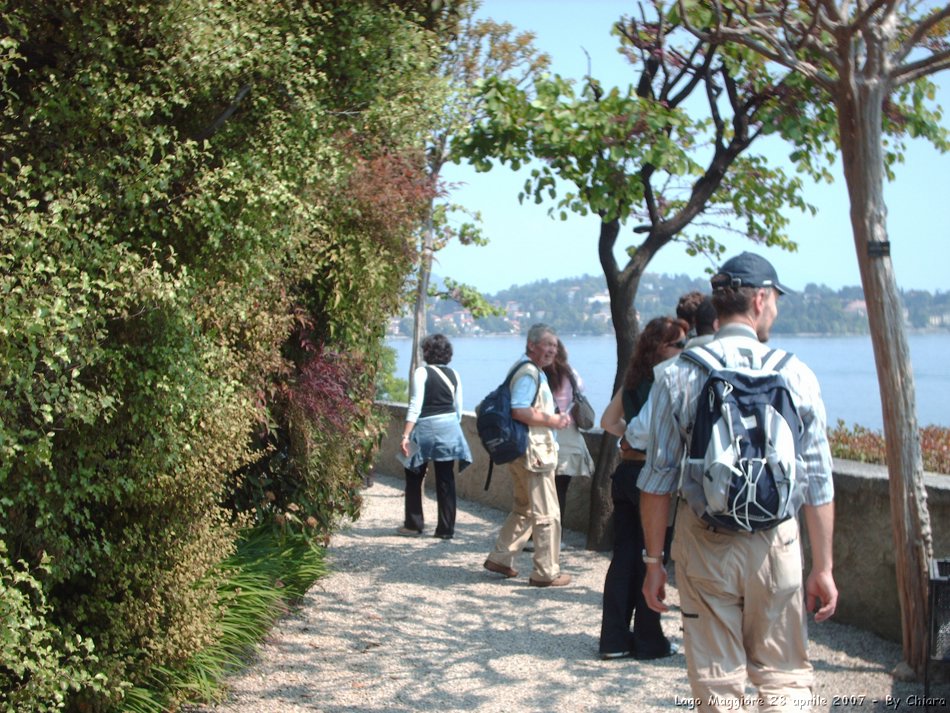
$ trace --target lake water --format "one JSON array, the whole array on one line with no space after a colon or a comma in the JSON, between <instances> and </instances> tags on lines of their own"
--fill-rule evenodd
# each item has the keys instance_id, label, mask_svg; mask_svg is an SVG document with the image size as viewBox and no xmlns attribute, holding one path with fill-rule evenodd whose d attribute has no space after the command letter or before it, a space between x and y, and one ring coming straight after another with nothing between
<instances>
[{"instance_id":1,"label":"lake water","mask_svg":"<svg viewBox=\"0 0 950 713\"><path fill-rule=\"evenodd\" d=\"M820 382L831 427L841 418L850 426L856 423L875 429L882 429L880 398L870 336L828 337L794 337L777 335L770 341L771 345L793 352L814 370ZM460 373L463 384L463 408L470 411L491 390L503 380L509 368L524 350L524 336L501 336L497 337L452 337L454 355L451 365ZM950 426L950 334L913 334L908 337L915 379L919 424ZM599 416L609 401L616 366L615 341L611 336L562 336L574 367L585 381L585 391ZM408 379L411 345L410 339L391 339L386 342L397 351L397 377Z\"/></svg>"}]
</instances>

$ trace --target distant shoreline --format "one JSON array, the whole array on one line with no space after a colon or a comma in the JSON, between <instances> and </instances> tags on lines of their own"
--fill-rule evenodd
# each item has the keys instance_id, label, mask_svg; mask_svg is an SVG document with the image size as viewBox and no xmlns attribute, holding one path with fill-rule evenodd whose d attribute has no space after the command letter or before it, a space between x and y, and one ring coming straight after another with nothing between
<instances>
[{"instance_id":1,"label":"distant shoreline","mask_svg":"<svg viewBox=\"0 0 950 713\"><path fill-rule=\"evenodd\" d=\"M783 332L776 332L771 335L777 337L811 338L844 337L871 337L870 332L859 333L839 332L803 332L799 333ZM525 333L501 332L487 332L475 334L445 334L450 338L489 338L512 337L524 337ZM950 329L942 328L907 328L905 333L915 335L945 335L950 334ZM604 334L582 333L569 332L560 334L567 338L575 337L594 338L601 337L615 339L614 333ZM411 340L410 336L386 334L385 339L390 340Z\"/></svg>"}]
</instances>

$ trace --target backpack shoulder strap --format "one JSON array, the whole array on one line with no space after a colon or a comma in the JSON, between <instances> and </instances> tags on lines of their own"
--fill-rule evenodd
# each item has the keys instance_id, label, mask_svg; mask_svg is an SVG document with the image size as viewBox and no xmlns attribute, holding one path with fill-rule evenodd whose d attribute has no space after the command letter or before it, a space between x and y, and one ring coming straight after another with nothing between
<instances>
[{"instance_id":1,"label":"backpack shoulder strap","mask_svg":"<svg viewBox=\"0 0 950 713\"><path fill-rule=\"evenodd\" d=\"M704 368L709 371L713 371L727 366L724 358L709 348L705 345L699 345L681 352L680 357L692 362Z\"/></svg>"},{"instance_id":2,"label":"backpack shoulder strap","mask_svg":"<svg viewBox=\"0 0 950 713\"><path fill-rule=\"evenodd\" d=\"M780 372L792 358L793 354L778 348L769 351L762 359L762 369L776 372Z\"/></svg>"},{"instance_id":3,"label":"backpack shoulder strap","mask_svg":"<svg viewBox=\"0 0 950 713\"><path fill-rule=\"evenodd\" d=\"M728 366L725 358L703 344L692 347L681 352L680 357L701 367L710 373ZM682 492L686 469L686 464L690 455L691 441L696 423L697 411L686 426L683 445L684 445L679 471L678 488L678 497Z\"/></svg>"},{"instance_id":4,"label":"backpack shoulder strap","mask_svg":"<svg viewBox=\"0 0 950 713\"><path fill-rule=\"evenodd\" d=\"M530 373L534 379L536 384L536 389L534 397L532 399L532 404L536 401L540 390L540 370L532 361L528 360L516 365L509 373L504 383L510 389L514 376L527 365L526 373Z\"/></svg>"},{"instance_id":5,"label":"backpack shoulder strap","mask_svg":"<svg viewBox=\"0 0 950 713\"><path fill-rule=\"evenodd\" d=\"M489 465L486 479L484 487L485 492L489 490L492 478L494 465L494 461L489 455Z\"/></svg>"}]
</instances>

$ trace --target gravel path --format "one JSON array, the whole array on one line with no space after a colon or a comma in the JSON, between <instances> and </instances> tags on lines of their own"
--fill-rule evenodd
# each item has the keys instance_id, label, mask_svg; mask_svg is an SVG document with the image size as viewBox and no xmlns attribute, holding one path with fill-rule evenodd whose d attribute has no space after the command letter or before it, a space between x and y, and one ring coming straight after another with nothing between
<instances>
[{"instance_id":1,"label":"gravel path","mask_svg":"<svg viewBox=\"0 0 950 713\"><path fill-rule=\"evenodd\" d=\"M602 585L609 558L583 549L582 534L565 531L562 569L575 577L566 588L537 589L526 585L531 555L520 556L522 575L509 581L487 572L481 566L506 513L469 502L460 502L455 540L443 541L432 537L406 538L394 534L402 519L402 480L380 475L366 491L362 519L333 537L328 555L332 573L315 584L298 609L279 622L248 667L231 680L229 699L215 707L191 709L208 713L255 713L371 711L394 713L413 711L665 711L688 708L689 689L682 655L654 662L600 661L597 655ZM829 622L810 626L812 660L818 677L813 710L893 711L887 700L912 709L924 686L894 681L890 673L900 661L900 646L857 629ZM681 638L677 614L664 616L665 633L678 643ZM930 694L950 701L950 686L933 686ZM435 500L427 490L424 510L434 519ZM667 588L671 604L679 603L675 588Z\"/></svg>"}]
</instances>

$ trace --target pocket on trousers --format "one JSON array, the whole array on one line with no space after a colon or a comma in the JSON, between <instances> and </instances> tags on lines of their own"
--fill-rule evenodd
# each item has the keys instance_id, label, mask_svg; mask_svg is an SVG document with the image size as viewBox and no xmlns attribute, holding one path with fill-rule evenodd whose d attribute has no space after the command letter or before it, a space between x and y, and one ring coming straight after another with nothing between
<instances>
[{"instance_id":1,"label":"pocket on trousers","mask_svg":"<svg viewBox=\"0 0 950 713\"><path fill-rule=\"evenodd\" d=\"M769 552L769 560L771 584L772 591L776 593L787 592L800 589L803 581L803 566L802 555L797 526L793 520L778 526L775 539Z\"/></svg>"},{"instance_id":2,"label":"pocket on trousers","mask_svg":"<svg viewBox=\"0 0 950 713\"><path fill-rule=\"evenodd\" d=\"M696 589L703 592L735 594L732 584L734 580L732 572L734 567L733 552L734 545L731 536L702 530L702 526L693 525L676 534L672 543L673 557L677 564L678 571L682 571Z\"/></svg>"},{"instance_id":3,"label":"pocket on trousers","mask_svg":"<svg viewBox=\"0 0 950 713\"><path fill-rule=\"evenodd\" d=\"M529 431L529 437L527 453L527 465L528 469L536 472L543 472L549 470L553 470L556 466L558 461L557 448L555 443L549 436L536 434Z\"/></svg>"}]
</instances>

